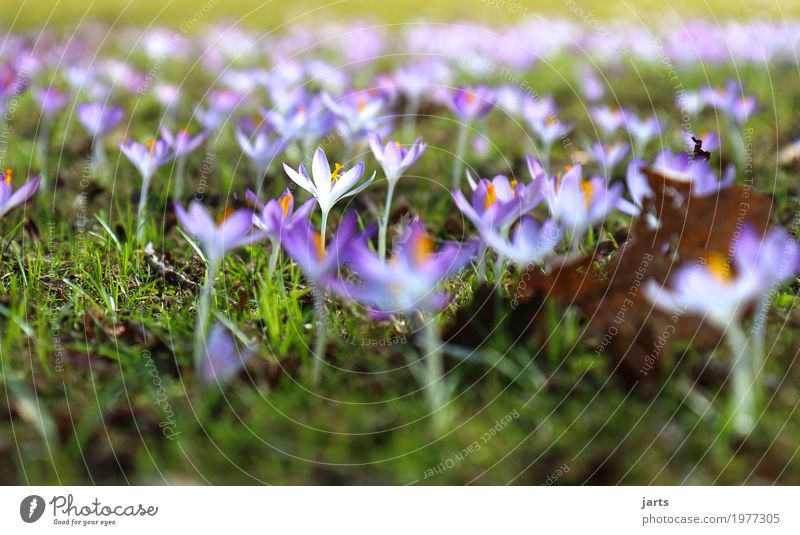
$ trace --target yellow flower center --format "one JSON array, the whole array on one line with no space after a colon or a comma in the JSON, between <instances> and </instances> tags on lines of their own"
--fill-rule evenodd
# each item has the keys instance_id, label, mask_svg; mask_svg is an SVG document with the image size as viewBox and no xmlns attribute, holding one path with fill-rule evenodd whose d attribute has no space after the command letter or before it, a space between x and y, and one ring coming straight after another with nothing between
<instances>
[{"instance_id":1,"label":"yellow flower center","mask_svg":"<svg viewBox=\"0 0 800 535\"><path fill-rule=\"evenodd\" d=\"M425 234L416 241L414 245L413 258L416 265L424 265L433 251L433 242L429 235Z\"/></svg>"},{"instance_id":2,"label":"yellow flower center","mask_svg":"<svg viewBox=\"0 0 800 535\"><path fill-rule=\"evenodd\" d=\"M357 104L356 105L359 112L363 111L366 106L367 102L365 98L362 97L357 100Z\"/></svg>"},{"instance_id":3,"label":"yellow flower center","mask_svg":"<svg viewBox=\"0 0 800 535\"><path fill-rule=\"evenodd\" d=\"M151 160L154 156L155 149L156 145L156 141L153 139L149 140L144 144L149 148L150 153L149 153Z\"/></svg>"},{"instance_id":4,"label":"yellow flower center","mask_svg":"<svg viewBox=\"0 0 800 535\"><path fill-rule=\"evenodd\" d=\"M340 177L341 175L341 171L343 167L341 163L335 163L334 165L334 169L331 174L331 181L335 183Z\"/></svg>"},{"instance_id":5,"label":"yellow flower center","mask_svg":"<svg viewBox=\"0 0 800 535\"><path fill-rule=\"evenodd\" d=\"M471 105L475 103L476 98L474 94L470 92L467 92L466 95L467 103Z\"/></svg>"},{"instance_id":6,"label":"yellow flower center","mask_svg":"<svg viewBox=\"0 0 800 535\"><path fill-rule=\"evenodd\" d=\"M11 168L7 168L5 172L5 176L4 181L7 186L11 184L13 176L13 171Z\"/></svg>"},{"instance_id":7,"label":"yellow flower center","mask_svg":"<svg viewBox=\"0 0 800 535\"><path fill-rule=\"evenodd\" d=\"M710 273L719 283L728 284L732 281L733 276L729 265L725 256L716 252L711 252L706 257L706 264Z\"/></svg>"},{"instance_id":8,"label":"yellow flower center","mask_svg":"<svg viewBox=\"0 0 800 535\"><path fill-rule=\"evenodd\" d=\"M581 184L581 188L583 192L585 202L587 206L590 204L594 194L595 189L593 183L589 181L583 181Z\"/></svg>"},{"instance_id":9,"label":"yellow flower center","mask_svg":"<svg viewBox=\"0 0 800 535\"><path fill-rule=\"evenodd\" d=\"M228 206L217 218L216 222L218 227L222 225L235 211L232 207Z\"/></svg>"},{"instance_id":10,"label":"yellow flower center","mask_svg":"<svg viewBox=\"0 0 800 535\"><path fill-rule=\"evenodd\" d=\"M488 183L487 186L487 194L485 200L485 204L484 206L486 210L491 207L496 201L496 193L494 184Z\"/></svg>"},{"instance_id":11,"label":"yellow flower center","mask_svg":"<svg viewBox=\"0 0 800 535\"><path fill-rule=\"evenodd\" d=\"M289 208L293 198L291 194L287 193L280 198L279 203L281 207L283 216L285 218L288 214Z\"/></svg>"}]
</instances>

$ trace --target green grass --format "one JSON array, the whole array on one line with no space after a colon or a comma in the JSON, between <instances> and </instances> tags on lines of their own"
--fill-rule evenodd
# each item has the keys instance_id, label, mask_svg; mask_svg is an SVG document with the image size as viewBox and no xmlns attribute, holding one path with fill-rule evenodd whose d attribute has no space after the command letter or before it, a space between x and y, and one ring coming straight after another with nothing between
<instances>
[{"instance_id":1,"label":"green grass","mask_svg":"<svg viewBox=\"0 0 800 535\"><path fill-rule=\"evenodd\" d=\"M692 365L711 359L727 362L725 353L702 355L692 350L672 355L675 372L652 390L631 387L610 375L610 363L594 354L595 339L581 335L585 321L554 306L532 336L516 342L504 327L487 339L475 361L447 360L453 390L450 423L442 435L433 430L425 397L406 364L417 352L408 324L372 322L350 303L332 302L328 363L319 386L308 381L313 307L307 284L283 254L276 276L267 276L268 244L245 248L227 257L216 286L214 309L259 349L257 357L224 389L200 387L190 367L196 293L169 283L149 271L141 248L132 240L139 178L109 142L111 175L79 187L90 144L74 122L58 124L54 146L63 149L56 199L44 191L25 211L13 211L0 224L0 378L0 483L54 484L109 483L463 484L544 483L558 471L557 483L800 483L797 449L800 372L795 354L800 340L793 288L784 288L771 312L768 344L772 399L755 434L743 442L719 434L714 414L724 405L725 389L721 382L692 388ZM800 82L792 76L767 77L749 68L742 77L766 108L753 120L756 187L775 196L775 223L792 219L798 195L791 175L774 165L775 142L799 135L792 111ZM419 129L432 146L413 172L442 183L441 189L411 178L400 181L395 201L423 219L437 239L461 239L447 190L453 135L445 112L425 120ZM168 194L169 169L155 178L147 236L179 271L201 282L203 263L176 229ZM642 67L609 80L620 103L640 111L655 108L670 120L673 134L680 122L664 72L657 67ZM553 93L565 119L577 121L574 147L591 126L582 104L560 79L571 78L575 68L566 57L556 64L540 65L525 77L540 93ZM233 136L227 131L213 148L216 166L210 177L210 205L220 209L249 185ZM483 129L497 145L497 154L477 164L483 176L502 171L526 179L520 128L496 114ZM17 112L7 160L37 172L32 143L36 129L36 114ZM159 114L153 103L141 102L131 123L130 137L142 139L152 134ZM715 68L680 73L686 89L726 80L728 72ZM466 304L476 287L475 273L469 270L453 283L458 305ZM353 201L365 213L382 204L383 184L373 185ZM279 172L265 182L268 195L278 195L288 183ZM714 114L703 114L702 127L716 128ZM440 319L444 326L453 325L454 305ZM557 149L554 162L567 164L570 155ZM20 101L20 110L32 110L30 95ZM190 160L190 170L199 167L203 154ZM207 87L199 74L193 88ZM678 150L680 141L668 136L668 143ZM164 424L170 424L172 439L165 438ZM337 208L330 229L343 212ZM393 341L373 346L364 341ZM377 166L365 154L369 170ZM85 197L85 210L74 202Z\"/></svg>"}]
</instances>

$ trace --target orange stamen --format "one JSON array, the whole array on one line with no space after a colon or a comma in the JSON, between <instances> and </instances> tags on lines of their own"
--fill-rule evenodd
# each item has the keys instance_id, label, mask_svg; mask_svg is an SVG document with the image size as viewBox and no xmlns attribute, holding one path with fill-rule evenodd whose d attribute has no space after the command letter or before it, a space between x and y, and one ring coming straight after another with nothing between
<instances>
[{"instance_id":1,"label":"orange stamen","mask_svg":"<svg viewBox=\"0 0 800 535\"><path fill-rule=\"evenodd\" d=\"M314 243L315 251L317 256L317 260L322 261L325 257L325 250L324 243L321 236L320 232L314 232L312 235L313 245Z\"/></svg>"},{"instance_id":2,"label":"orange stamen","mask_svg":"<svg viewBox=\"0 0 800 535\"><path fill-rule=\"evenodd\" d=\"M6 185L10 185L12 181L13 175L13 171L11 168L7 168L5 172L5 176L4 180Z\"/></svg>"},{"instance_id":3,"label":"orange stamen","mask_svg":"<svg viewBox=\"0 0 800 535\"><path fill-rule=\"evenodd\" d=\"M287 217L291 202L292 202L293 198L291 194L287 193L280 198L279 203L281 207L282 211L283 217Z\"/></svg>"},{"instance_id":4,"label":"orange stamen","mask_svg":"<svg viewBox=\"0 0 800 535\"><path fill-rule=\"evenodd\" d=\"M216 220L217 226L221 226L235 211L232 207L228 206L224 211L224 212L219 215Z\"/></svg>"},{"instance_id":5,"label":"orange stamen","mask_svg":"<svg viewBox=\"0 0 800 535\"><path fill-rule=\"evenodd\" d=\"M488 183L487 186L487 193L484 205L485 209L490 208L496 201L496 193L494 184Z\"/></svg>"},{"instance_id":6,"label":"orange stamen","mask_svg":"<svg viewBox=\"0 0 800 535\"><path fill-rule=\"evenodd\" d=\"M433 251L433 242L429 235L424 234L413 244L413 259L416 265L424 265Z\"/></svg>"},{"instance_id":7,"label":"orange stamen","mask_svg":"<svg viewBox=\"0 0 800 535\"><path fill-rule=\"evenodd\" d=\"M340 177L340 174L343 167L341 163L335 163L334 165L334 169L331 174L331 181L335 183Z\"/></svg>"},{"instance_id":8,"label":"orange stamen","mask_svg":"<svg viewBox=\"0 0 800 535\"><path fill-rule=\"evenodd\" d=\"M713 277L719 282L725 284L729 284L733 278L730 266L725 256L716 252L711 252L706 255L706 264Z\"/></svg>"}]
</instances>

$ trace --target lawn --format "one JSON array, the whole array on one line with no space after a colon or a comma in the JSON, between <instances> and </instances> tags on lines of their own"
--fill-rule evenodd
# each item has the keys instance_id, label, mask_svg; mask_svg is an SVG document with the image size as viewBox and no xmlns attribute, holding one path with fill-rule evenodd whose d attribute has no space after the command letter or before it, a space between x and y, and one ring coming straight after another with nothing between
<instances>
[{"instance_id":1,"label":"lawn","mask_svg":"<svg viewBox=\"0 0 800 535\"><path fill-rule=\"evenodd\" d=\"M49 180L27 204L5 214L0 221L0 406L0 484L53 484L800 484L798 399L800 387L797 281L793 276L774 291L766 323L766 362L755 430L743 437L725 426L725 408L731 393L731 355L716 335L713 326L693 318L694 334L671 342L651 374L636 374L638 359L606 352L593 315L611 312L602 297L589 306L565 296L554 281L544 297L528 290L526 275L545 280L544 262L495 270L496 256L489 255L485 283L474 260L442 285L451 299L439 314L424 310L421 319L434 322L445 343L446 409L431 411L431 392L420 378L424 342L416 312L375 319L362 303L316 289L308 274L284 250L270 270L272 246L268 240L240 247L222 258L211 298L211 317L254 355L226 381L204 384L193 358L193 340L206 264L190 232L182 229L173 202L178 166L171 160L153 175L142 239L136 237L142 178L117 145L156 137L160 126L201 131L194 105L208 102L210 89L227 83L220 73L279 66L273 48L231 61L228 51L201 64L199 50L225 49L218 41L179 59L148 56L136 47L138 30L107 34L85 26L86 43L103 43L75 53L107 72L101 58L115 57L142 75L179 84L183 96L167 114L151 92L115 88L108 100L124 109L124 119L101 141L108 160L103 168L73 105L95 99L83 84L53 121L46 159L39 151L44 122L30 87L9 103L0 161L14 171L14 186L44 171ZM542 60L520 68L472 68L474 58L444 57L455 79L444 87L508 86L552 97L572 134L554 144L547 171L564 175L568 165L585 162L584 177L602 172L586 147L603 137L585 94L584 68L592 66L605 92L599 103L658 117L666 127L637 157L650 164L662 149L682 151L682 111L676 104L677 83L688 92L734 80L759 102L742 129L745 153L738 154L733 126L709 107L692 116L691 132L718 131L723 144L711 153L712 167L719 175L728 163L739 163L736 182L766 196L769 223L797 232L796 166L777 153L800 136L795 114L800 88L796 67L785 60L763 63L725 57L724 61L675 63L674 69L587 41L581 50L542 51ZM363 137L352 145L335 133L286 148L259 182L233 131L238 120L260 121L263 109L276 106L273 94L258 86L247 98L187 161L182 206L197 199L216 216L249 206L244 191L253 187L261 199L278 198L291 185L297 207L311 196L293 184L280 164L309 166L316 145L347 170L360 161L376 182L332 208L326 234L333 237L348 211L357 213L359 231L379 220L388 190L384 174ZM466 243L478 233L452 202L450 179L460 122L442 100L440 88L430 89L409 131L403 129L400 104L384 111L396 128L388 137L409 145L419 134L429 147L397 184L388 231L395 245L413 217L423 221L437 248L450 241ZM497 106L484 119L473 121L464 164L478 177L505 175L522 183L532 182L525 155L540 153L523 118ZM342 88L364 89L410 59L393 43L374 61L347 60L348 45L326 44L296 57L301 61L322 58L347 76ZM583 255L607 251L588 262L584 275L616 260L634 218L616 210L590 229L578 249ZM24 47L48 51L50 36L36 43L38 24L50 28L77 17L79 8L63 2L48 23L45 2L28 1L12 31L31 32ZM272 14L244 20L256 39L286 22L276 36L296 28L280 1ZM145 2L131 7L123 22L183 24L177 2L166 2L163 15L151 17ZM325 360L316 378L313 350L320 299L327 316ZM68 87L66 66L51 63L35 75L31 86ZM478 4L496 25L518 22L487 2ZM434 18L467 16L464 9L451 6L419 15ZM342 21L362 14L363 3L349 2L338 15ZM398 5L386 9L385 20L399 23L411 16ZM311 91L337 86L327 73L307 83ZM625 184L627 161L608 173L609 183ZM108 22L115 9L99 2L89 13ZM691 210L683 225L692 233L701 215ZM14 62L8 40L0 49L1 62ZM715 228L730 225L732 214L719 212ZM186 39L208 36L204 20ZM229 14L232 20L249 9L243 1ZM542 220L548 212L542 204L533 213ZM632 352L646 352L627 339ZM558 257L571 253L563 242ZM652 306L640 297L635 307ZM320 226L320 210L310 216Z\"/></svg>"}]
</instances>

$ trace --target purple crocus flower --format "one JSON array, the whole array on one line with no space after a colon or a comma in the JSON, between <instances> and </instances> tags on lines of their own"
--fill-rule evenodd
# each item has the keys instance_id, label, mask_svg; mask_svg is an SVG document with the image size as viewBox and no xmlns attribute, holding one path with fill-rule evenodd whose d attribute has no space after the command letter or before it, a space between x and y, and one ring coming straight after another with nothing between
<instances>
[{"instance_id":1,"label":"purple crocus flower","mask_svg":"<svg viewBox=\"0 0 800 535\"><path fill-rule=\"evenodd\" d=\"M206 384L222 384L232 377L248 363L254 352L246 348L240 351L234 340L223 325L217 322L211 329L205 343L205 356L200 365L199 375L202 382Z\"/></svg>"},{"instance_id":2,"label":"purple crocus flower","mask_svg":"<svg viewBox=\"0 0 800 535\"><path fill-rule=\"evenodd\" d=\"M704 159L694 158L683 152L675 154L665 150L660 153L651 167L656 172L670 179L691 184L691 195L701 197L716 194L719 190L730 186L735 181L735 169L731 164L726 168L721 179L717 175L712 169L710 162Z\"/></svg>"},{"instance_id":3,"label":"purple crocus flower","mask_svg":"<svg viewBox=\"0 0 800 535\"><path fill-rule=\"evenodd\" d=\"M381 137L378 133L372 132L369 135L369 142L373 155L381 166L388 182L395 182L413 165L418 161L427 148L427 144L423 142L422 137L418 137L411 146L405 146L396 141L389 141L384 147Z\"/></svg>"},{"instance_id":4,"label":"purple crocus flower","mask_svg":"<svg viewBox=\"0 0 800 535\"><path fill-rule=\"evenodd\" d=\"M48 120L52 120L54 116L60 112L69 102L69 98L67 94L53 87L41 88L36 87L32 91L34 98L44 117Z\"/></svg>"},{"instance_id":5,"label":"purple crocus flower","mask_svg":"<svg viewBox=\"0 0 800 535\"><path fill-rule=\"evenodd\" d=\"M216 267L228 252L245 245L250 245L262 239L264 235L251 232L253 225L253 212L248 209L236 210L218 224L214 220L202 204L193 200L186 211L179 203L175 203L175 212L179 222L185 231L191 236L198 240L209 264Z\"/></svg>"},{"instance_id":6,"label":"purple crocus flower","mask_svg":"<svg viewBox=\"0 0 800 535\"><path fill-rule=\"evenodd\" d=\"M479 118L486 116L494 107L495 95L494 91L486 86L481 85L469 88L467 87L462 87L456 90L452 95L450 103L450 107L459 119L466 122L471 122Z\"/></svg>"},{"instance_id":7,"label":"purple crocus flower","mask_svg":"<svg viewBox=\"0 0 800 535\"><path fill-rule=\"evenodd\" d=\"M323 102L339 121L341 125L341 132L346 136L349 143L354 143L358 137L364 135L369 132L383 129L388 122L386 117L380 117L386 104L384 96L379 92L371 90L354 91L336 99L332 98L328 93L323 92L321 96Z\"/></svg>"},{"instance_id":8,"label":"purple crocus flower","mask_svg":"<svg viewBox=\"0 0 800 535\"><path fill-rule=\"evenodd\" d=\"M79 120L89 135L95 138L102 138L117 126L123 118L124 112L122 108L118 106L110 106L97 102L79 104L76 111Z\"/></svg>"},{"instance_id":9,"label":"purple crocus flower","mask_svg":"<svg viewBox=\"0 0 800 535\"><path fill-rule=\"evenodd\" d=\"M353 271L357 274L360 284L352 285L339 281L332 282L332 289L341 296L355 300L369 308L371 315L384 318L390 315L406 315L418 310L433 312L441 310L450 299L436 289L440 284L463 268L476 253L472 245L464 247L455 243L446 244L438 252L434 252L433 240L419 221L414 221L409 226L396 247L390 261L382 260L369 249L365 239L356 240L351 246L352 252L348 255Z\"/></svg>"},{"instance_id":10,"label":"purple crocus flower","mask_svg":"<svg viewBox=\"0 0 800 535\"><path fill-rule=\"evenodd\" d=\"M563 233L557 224L550 219L540 226L533 217L527 216L521 218L519 223L512 232L512 236L510 242L501 234L490 228L482 231L482 237L490 247L502 257L522 266L540 262L552 253L560 241Z\"/></svg>"},{"instance_id":11,"label":"purple crocus flower","mask_svg":"<svg viewBox=\"0 0 800 535\"><path fill-rule=\"evenodd\" d=\"M800 246L782 229L771 230L762 239L752 227L744 226L734 247L733 261L730 265L725 256L719 253L709 253L702 263L685 265L679 268L671 278L671 289L662 287L652 280L645 286L645 294L657 307L670 312L683 311L706 318L715 326L724 330L733 322L739 322L750 305L758 303L763 296L775 286L786 282L796 275L800 269Z\"/></svg>"},{"instance_id":12,"label":"purple crocus flower","mask_svg":"<svg viewBox=\"0 0 800 535\"><path fill-rule=\"evenodd\" d=\"M626 110L621 108L613 109L607 106L593 108L591 112L592 119L599 127L605 137L612 137L626 122L630 113Z\"/></svg>"},{"instance_id":13,"label":"purple crocus flower","mask_svg":"<svg viewBox=\"0 0 800 535\"><path fill-rule=\"evenodd\" d=\"M631 113L628 118L628 131L633 140L634 146L637 154L641 154L652 139L656 137L661 133L662 129L661 125L657 117L653 116L641 117L635 114Z\"/></svg>"},{"instance_id":14,"label":"purple crocus flower","mask_svg":"<svg viewBox=\"0 0 800 535\"><path fill-rule=\"evenodd\" d=\"M324 105L318 96L314 96L300 99L285 110L272 110L264 113L265 120L272 126L281 137L287 140L299 140L301 148L310 146L331 131L334 125L334 117Z\"/></svg>"},{"instance_id":15,"label":"purple crocus flower","mask_svg":"<svg viewBox=\"0 0 800 535\"><path fill-rule=\"evenodd\" d=\"M706 104L722 112L739 124L743 124L756 109L757 103L755 96L743 94L739 86L735 81L731 80L724 88L720 87L709 87L702 89L701 94Z\"/></svg>"},{"instance_id":16,"label":"purple crocus flower","mask_svg":"<svg viewBox=\"0 0 800 535\"><path fill-rule=\"evenodd\" d=\"M716 150L720 147L720 138L714 131L703 131L699 134L687 133L684 134L684 139L688 151L693 151L695 144L693 137L698 140L702 141L702 149L708 152L712 152Z\"/></svg>"},{"instance_id":17,"label":"purple crocus flower","mask_svg":"<svg viewBox=\"0 0 800 535\"><path fill-rule=\"evenodd\" d=\"M175 153L170 150L170 146L165 141L159 140L151 140L145 144L141 144L133 141L129 141L119 145L121 151L129 160L139 172L143 180L149 183L159 168L168 163L174 158Z\"/></svg>"},{"instance_id":18,"label":"purple crocus flower","mask_svg":"<svg viewBox=\"0 0 800 535\"><path fill-rule=\"evenodd\" d=\"M742 435L750 433L756 423L758 391L761 386L759 380L763 366L763 317L756 319L752 335L748 337L743 330L742 321L747 310L756 304L765 315L769 302L769 295L775 287L792 279L800 270L800 246L782 229L771 230L763 238L748 224L734 238L729 250L733 250L731 263L722 253L711 251L699 263L682 265L670 279L670 289L651 280L645 284L644 295L658 308L673 314L689 313L707 319L711 325L723 332L732 354L730 421L735 432Z\"/></svg>"},{"instance_id":19,"label":"purple crocus flower","mask_svg":"<svg viewBox=\"0 0 800 535\"><path fill-rule=\"evenodd\" d=\"M294 198L288 187L279 198L270 200L266 203L262 203L251 190L247 190L246 195L247 199L257 207L258 211L253 217L253 225L262 231L275 244L279 243L282 233L299 221L307 219L312 211L316 202L315 198L307 201L295 211L294 206Z\"/></svg>"},{"instance_id":20,"label":"purple crocus flower","mask_svg":"<svg viewBox=\"0 0 800 535\"><path fill-rule=\"evenodd\" d=\"M309 219L299 219L290 226L285 226L281 240L283 247L310 280L315 284L325 287L333 281L340 267L350 260L350 250L357 224L357 215L353 212L349 212L342 220L332 240L326 245L321 232L314 228Z\"/></svg>"},{"instance_id":21,"label":"purple crocus flower","mask_svg":"<svg viewBox=\"0 0 800 535\"><path fill-rule=\"evenodd\" d=\"M581 164L571 167L561 176L548 178L540 172L542 166L528 156L528 165L534 180L543 180L543 191L551 216L571 232L571 245L574 250L580 239L590 227L602 221L617 208L623 192L622 184L608 185L606 177L593 177L588 180L583 180Z\"/></svg>"},{"instance_id":22,"label":"purple crocus flower","mask_svg":"<svg viewBox=\"0 0 800 535\"><path fill-rule=\"evenodd\" d=\"M187 156L199 148L207 138L207 134L203 132L193 136L188 129L182 129L173 134L165 125L160 130L161 136L166 144L173 152L177 159Z\"/></svg>"},{"instance_id":23,"label":"purple crocus flower","mask_svg":"<svg viewBox=\"0 0 800 535\"><path fill-rule=\"evenodd\" d=\"M241 104L243 97L234 91L216 90L210 92L207 99L208 103L207 108L196 107L195 113L200 123L206 131L211 132L217 131L238 106Z\"/></svg>"},{"instance_id":24,"label":"purple crocus flower","mask_svg":"<svg viewBox=\"0 0 800 535\"><path fill-rule=\"evenodd\" d=\"M256 129L250 137L237 127L236 134L236 138L243 152L250 160L253 166L258 181L264 177L267 173L272 163L285 149L285 143L283 139L277 138L273 138L268 132L263 129Z\"/></svg>"},{"instance_id":25,"label":"purple crocus flower","mask_svg":"<svg viewBox=\"0 0 800 535\"><path fill-rule=\"evenodd\" d=\"M39 187L40 179L38 176L26 182L14 192L12 182L14 172L10 169L6 169L6 171L0 174L0 220L8 212L14 208L23 204L29 200L37 191Z\"/></svg>"},{"instance_id":26,"label":"purple crocus flower","mask_svg":"<svg viewBox=\"0 0 800 535\"><path fill-rule=\"evenodd\" d=\"M10 63L5 63L0 68L0 113L5 114L6 107L11 99L21 94L28 87L28 81L26 77L18 72Z\"/></svg>"},{"instance_id":27,"label":"purple crocus flower","mask_svg":"<svg viewBox=\"0 0 800 535\"><path fill-rule=\"evenodd\" d=\"M499 175L490 180L483 178L476 182L468 172L468 180L473 190L472 200L470 203L461 191L453 191L451 196L459 209L478 229L482 233L487 230L500 230L504 234L513 222L532 210L542 201L542 180L535 180L528 184L523 184L516 181L509 181L507 177Z\"/></svg>"},{"instance_id":28,"label":"purple crocus flower","mask_svg":"<svg viewBox=\"0 0 800 535\"><path fill-rule=\"evenodd\" d=\"M611 175L616 167L624 160L628 153L630 146L626 143L620 142L616 142L612 144L605 144L597 142L591 146L591 152L594 158L598 163L600 167L605 174Z\"/></svg>"}]
</instances>

